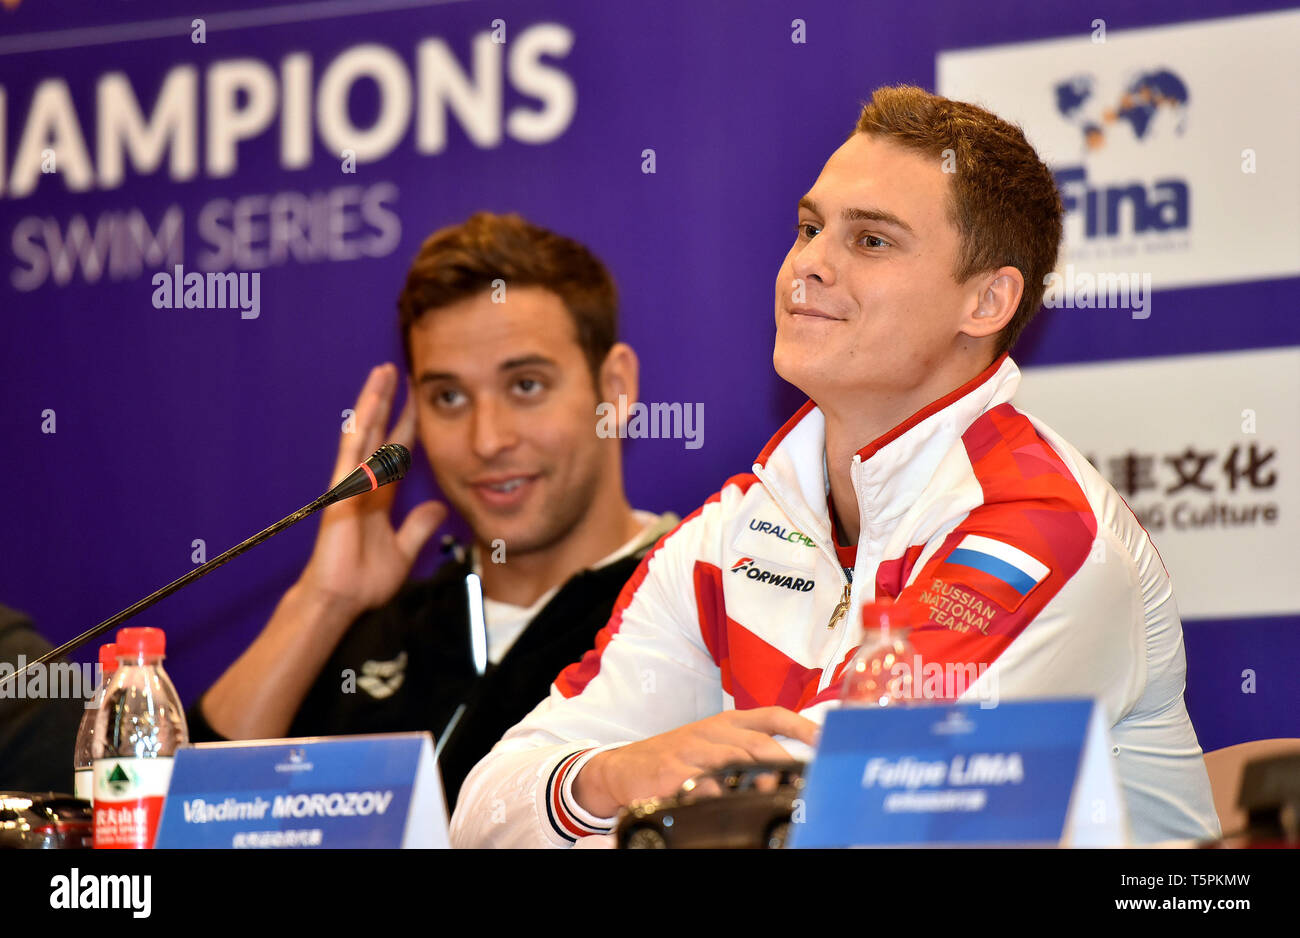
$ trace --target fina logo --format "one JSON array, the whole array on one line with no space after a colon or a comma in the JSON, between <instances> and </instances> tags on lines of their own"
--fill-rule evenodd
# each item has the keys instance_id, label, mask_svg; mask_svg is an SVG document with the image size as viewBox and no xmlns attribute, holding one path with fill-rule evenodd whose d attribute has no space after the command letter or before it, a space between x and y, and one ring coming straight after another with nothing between
<instances>
[{"instance_id":1,"label":"fina logo","mask_svg":"<svg viewBox=\"0 0 1300 938\"><path fill-rule=\"evenodd\" d=\"M275 765L275 772L297 772L310 771L314 769L314 764L306 760L306 750L301 748L290 748L287 757L288 761Z\"/></svg>"},{"instance_id":2,"label":"fina logo","mask_svg":"<svg viewBox=\"0 0 1300 938\"><path fill-rule=\"evenodd\" d=\"M1054 84L1055 106L1059 115L1079 129L1084 154L1100 152L1118 139L1144 144L1151 142L1156 124L1163 128L1169 117L1175 134L1181 136L1186 127L1189 96L1185 82L1170 69L1160 68L1140 73L1127 82L1117 100L1097 101L1093 76L1080 74ZM1085 238L1110 237L1121 233L1121 221L1126 219L1125 234L1178 231L1189 228L1189 185L1181 178L1160 178L1149 186L1136 182L1122 185L1090 187L1086 164L1053 170L1066 213L1083 211Z\"/></svg>"}]
</instances>

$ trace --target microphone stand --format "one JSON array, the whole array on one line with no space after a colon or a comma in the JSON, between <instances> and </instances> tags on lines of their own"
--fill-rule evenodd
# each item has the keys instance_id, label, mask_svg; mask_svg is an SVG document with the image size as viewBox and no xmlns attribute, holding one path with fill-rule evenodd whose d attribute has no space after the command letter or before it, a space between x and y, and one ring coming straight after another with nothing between
<instances>
[{"instance_id":1,"label":"microphone stand","mask_svg":"<svg viewBox=\"0 0 1300 938\"><path fill-rule=\"evenodd\" d=\"M31 669L63 656L150 607L183 587L222 566L239 555L332 503L362 492L375 490L381 485L402 478L410 464L410 452L396 444L386 444L332 489L302 508L159 589L73 639L54 649L20 669L0 679L0 687ZM373 461L381 470L381 482L370 466Z\"/></svg>"}]
</instances>

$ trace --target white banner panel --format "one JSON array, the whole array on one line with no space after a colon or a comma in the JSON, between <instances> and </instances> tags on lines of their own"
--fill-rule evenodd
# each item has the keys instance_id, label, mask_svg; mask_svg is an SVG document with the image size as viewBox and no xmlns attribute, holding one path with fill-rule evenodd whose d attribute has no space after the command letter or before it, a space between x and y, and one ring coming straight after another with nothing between
<instances>
[{"instance_id":1,"label":"white banner panel","mask_svg":"<svg viewBox=\"0 0 1300 938\"><path fill-rule=\"evenodd\" d=\"M982 105L1021 127L1055 174L1067 210L1066 233L1058 270L1070 278L1128 274L1136 287L1149 274L1151 290L1300 275L1300 174L1296 170L1300 133L1300 10L1134 30L1112 29L1083 17L1078 34L1069 38L940 53L937 58L937 92ZM1134 318L1147 318L1150 307L1134 310Z\"/></svg>"},{"instance_id":2,"label":"white banner panel","mask_svg":"<svg viewBox=\"0 0 1300 938\"><path fill-rule=\"evenodd\" d=\"M1257 616L1300 613L1300 347L1062 366L1027 367L1014 406L1044 421L1084 453L1122 495L1148 530L1173 578L1179 609L1185 619Z\"/></svg>"}]
</instances>

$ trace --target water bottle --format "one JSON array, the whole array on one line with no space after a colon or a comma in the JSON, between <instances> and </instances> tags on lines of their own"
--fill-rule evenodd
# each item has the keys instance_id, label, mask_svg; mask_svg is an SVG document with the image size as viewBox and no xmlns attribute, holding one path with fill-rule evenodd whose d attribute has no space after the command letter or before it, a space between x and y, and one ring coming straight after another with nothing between
<instances>
[{"instance_id":1,"label":"water bottle","mask_svg":"<svg viewBox=\"0 0 1300 938\"><path fill-rule=\"evenodd\" d=\"M910 630L901 611L889 597L865 605L862 609L864 636L862 644L844 672L841 699L842 706L897 706L915 702L917 692L921 687L921 675L913 675L917 658L909 638Z\"/></svg>"},{"instance_id":2,"label":"water bottle","mask_svg":"<svg viewBox=\"0 0 1300 938\"><path fill-rule=\"evenodd\" d=\"M117 634L116 649L120 667L106 687L95 725L93 753L95 848L152 848L172 771L173 757L178 748L188 743L188 728L177 692L162 666L165 649L165 634L157 628L124 628Z\"/></svg>"},{"instance_id":3,"label":"water bottle","mask_svg":"<svg viewBox=\"0 0 1300 938\"><path fill-rule=\"evenodd\" d=\"M108 682L118 667L115 644L109 643L99 648L100 679L80 721L74 749L74 793L76 798L93 802L93 743L96 718Z\"/></svg>"}]
</instances>

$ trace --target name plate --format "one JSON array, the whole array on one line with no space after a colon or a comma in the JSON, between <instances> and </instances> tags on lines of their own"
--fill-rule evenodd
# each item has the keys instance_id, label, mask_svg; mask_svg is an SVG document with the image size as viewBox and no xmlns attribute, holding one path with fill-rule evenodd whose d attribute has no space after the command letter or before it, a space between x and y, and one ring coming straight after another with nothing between
<instances>
[{"instance_id":1,"label":"name plate","mask_svg":"<svg viewBox=\"0 0 1300 938\"><path fill-rule=\"evenodd\" d=\"M796 810L790 845L801 848L920 845L1027 845L1112 846L1126 842L1127 826L1102 711L1090 700L1004 701L992 710L966 705L839 709L828 713L806 781L802 823Z\"/></svg>"},{"instance_id":2,"label":"name plate","mask_svg":"<svg viewBox=\"0 0 1300 938\"><path fill-rule=\"evenodd\" d=\"M156 848L441 848L449 847L446 806L428 732L201 744L178 751L155 843Z\"/></svg>"}]
</instances>

